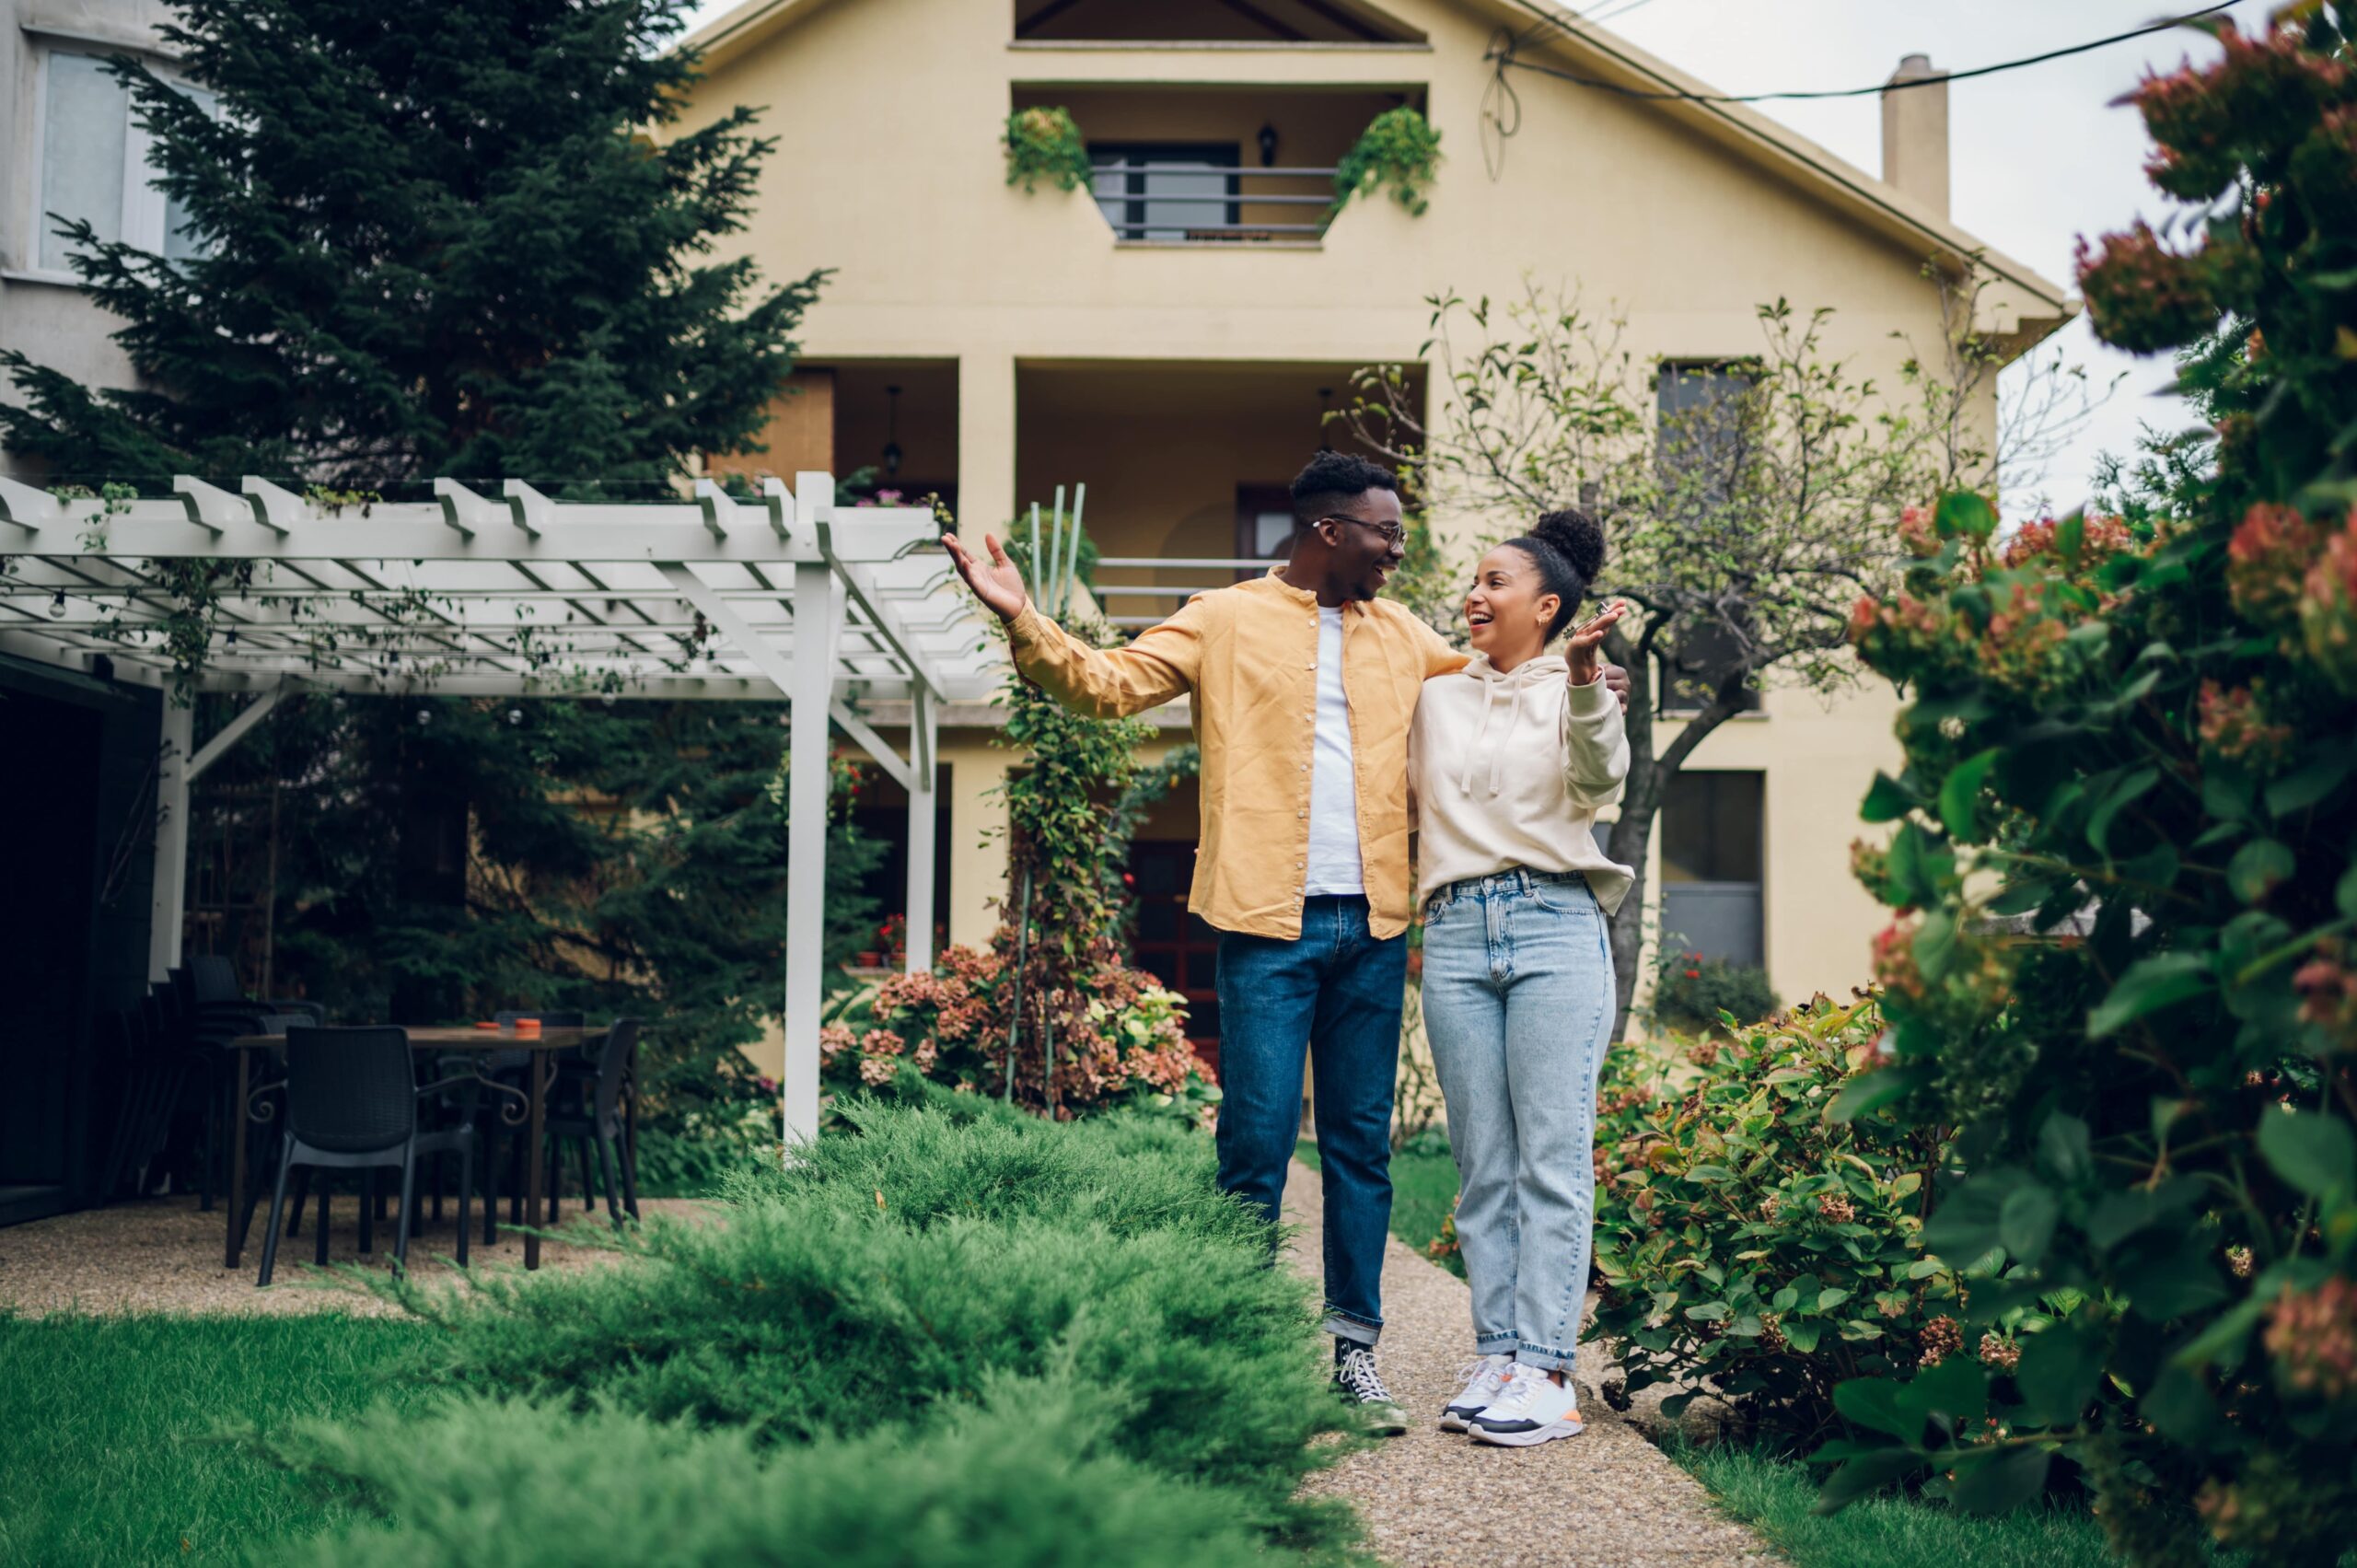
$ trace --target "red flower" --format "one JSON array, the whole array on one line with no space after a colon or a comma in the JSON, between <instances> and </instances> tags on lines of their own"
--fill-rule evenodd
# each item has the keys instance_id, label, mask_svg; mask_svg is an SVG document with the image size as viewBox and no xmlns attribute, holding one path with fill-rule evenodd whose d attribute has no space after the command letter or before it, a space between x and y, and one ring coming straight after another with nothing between
<instances>
[{"instance_id":1,"label":"red flower","mask_svg":"<svg viewBox=\"0 0 2357 1568\"><path fill-rule=\"evenodd\" d=\"M1686 978L1692 979L1701 979L1701 971L1696 969L1689 969L1683 971Z\"/></svg>"}]
</instances>

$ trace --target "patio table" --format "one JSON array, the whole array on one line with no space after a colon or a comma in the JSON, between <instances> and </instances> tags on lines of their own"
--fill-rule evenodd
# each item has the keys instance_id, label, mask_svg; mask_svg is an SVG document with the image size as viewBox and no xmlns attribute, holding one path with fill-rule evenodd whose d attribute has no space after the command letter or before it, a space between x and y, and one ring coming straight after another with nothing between
<instances>
[{"instance_id":1,"label":"patio table","mask_svg":"<svg viewBox=\"0 0 2357 1568\"><path fill-rule=\"evenodd\" d=\"M544 1159L540 1158L548 1087L555 1076L557 1053L576 1048L606 1032L603 1028L543 1027L538 1033L468 1028L428 1027L405 1028L412 1053L523 1051L531 1053L526 1089L519 1091L478 1074L488 1090L507 1098L499 1114L510 1126L528 1125L526 1213L534 1227L542 1223ZM284 1034L238 1036L228 1042L238 1060L231 1166L224 1267L238 1268L248 1219L245 1197L252 1054L257 1051L283 1052ZM528 1227L524 1243L525 1268L536 1271L540 1261L540 1236Z\"/></svg>"}]
</instances>

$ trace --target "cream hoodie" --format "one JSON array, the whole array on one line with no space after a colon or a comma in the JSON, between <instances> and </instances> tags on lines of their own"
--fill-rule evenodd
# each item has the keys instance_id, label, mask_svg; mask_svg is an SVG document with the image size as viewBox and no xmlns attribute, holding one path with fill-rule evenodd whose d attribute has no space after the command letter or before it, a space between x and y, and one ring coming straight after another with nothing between
<instances>
[{"instance_id":1,"label":"cream hoodie","mask_svg":"<svg viewBox=\"0 0 2357 1568\"><path fill-rule=\"evenodd\" d=\"M1410 732L1411 816L1418 830L1418 907L1448 883L1525 867L1535 871L1584 873L1605 912L1615 912L1632 881L1631 869L1607 860L1592 834L1596 809L1620 800L1630 752L1619 704L1602 680L1572 688L1564 658L1537 656L1501 675L1478 653L1463 670L1426 679Z\"/></svg>"}]
</instances>

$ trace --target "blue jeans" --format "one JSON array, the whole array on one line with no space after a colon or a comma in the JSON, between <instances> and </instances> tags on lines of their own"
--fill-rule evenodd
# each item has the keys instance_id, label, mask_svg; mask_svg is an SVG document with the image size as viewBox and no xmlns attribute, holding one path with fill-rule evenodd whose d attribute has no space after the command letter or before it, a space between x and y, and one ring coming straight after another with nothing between
<instances>
[{"instance_id":1,"label":"blue jeans","mask_svg":"<svg viewBox=\"0 0 2357 1568\"><path fill-rule=\"evenodd\" d=\"M1272 1223L1279 1219L1283 1185L1298 1136L1305 1044L1314 1075L1316 1124L1324 1202L1323 1249L1328 1333L1372 1346L1381 1330L1380 1283L1390 1207L1390 1135L1406 968L1406 936L1379 941L1369 934L1366 900L1362 897L1311 897L1306 900L1299 940L1222 933L1216 970L1221 1015L1221 1100L1216 1134L1219 1186L1248 1200Z\"/></svg>"},{"instance_id":2,"label":"blue jeans","mask_svg":"<svg viewBox=\"0 0 2357 1568\"><path fill-rule=\"evenodd\" d=\"M1614 977L1606 919L1580 875L1516 871L1456 883L1434 896L1424 916L1422 1008L1462 1185L1455 1223L1471 1291L1476 1353L1510 1355L1526 1365L1568 1371L1573 1365L1589 1270L1594 1202L1593 1143L1597 1079L1615 1014Z\"/></svg>"}]
</instances>

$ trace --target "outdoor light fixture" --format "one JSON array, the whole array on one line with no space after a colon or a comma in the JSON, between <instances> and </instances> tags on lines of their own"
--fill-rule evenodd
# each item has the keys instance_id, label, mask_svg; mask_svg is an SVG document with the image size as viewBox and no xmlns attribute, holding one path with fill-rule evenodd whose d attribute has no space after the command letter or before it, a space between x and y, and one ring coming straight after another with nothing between
<instances>
[{"instance_id":1,"label":"outdoor light fixture","mask_svg":"<svg viewBox=\"0 0 2357 1568\"><path fill-rule=\"evenodd\" d=\"M507 714L507 719L511 726L520 726L524 718L524 714L520 708L511 708Z\"/></svg>"},{"instance_id":2,"label":"outdoor light fixture","mask_svg":"<svg viewBox=\"0 0 2357 1568\"><path fill-rule=\"evenodd\" d=\"M1262 167L1266 168L1274 165L1278 143L1278 133L1272 123L1265 122L1257 134Z\"/></svg>"},{"instance_id":3,"label":"outdoor light fixture","mask_svg":"<svg viewBox=\"0 0 2357 1568\"><path fill-rule=\"evenodd\" d=\"M63 620L68 612L64 593L61 588L56 593L48 610L49 617L54 620Z\"/></svg>"},{"instance_id":4,"label":"outdoor light fixture","mask_svg":"<svg viewBox=\"0 0 2357 1568\"><path fill-rule=\"evenodd\" d=\"M421 709L417 712L416 716L417 722L422 727L430 724L432 715L429 710Z\"/></svg>"},{"instance_id":5,"label":"outdoor light fixture","mask_svg":"<svg viewBox=\"0 0 2357 1568\"><path fill-rule=\"evenodd\" d=\"M888 441L882 451L882 466L884 474L888 477L896 475L901 464L903 452L897 439L897 401L902 389L896 385L888 385L886 389L888 395Z\"/></svg>"}]
</instances>

